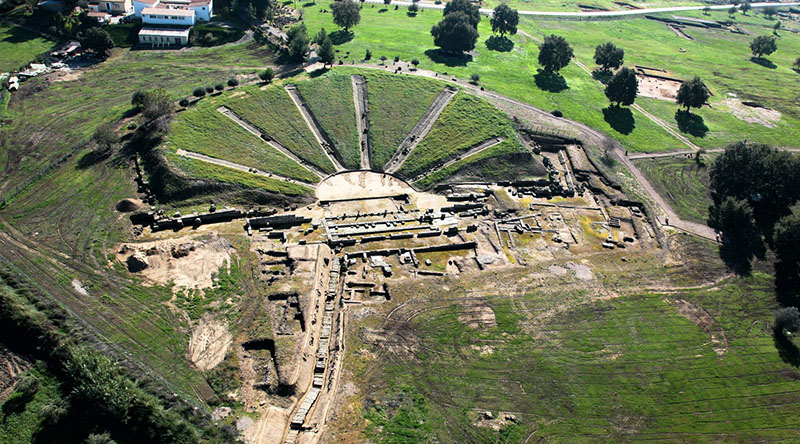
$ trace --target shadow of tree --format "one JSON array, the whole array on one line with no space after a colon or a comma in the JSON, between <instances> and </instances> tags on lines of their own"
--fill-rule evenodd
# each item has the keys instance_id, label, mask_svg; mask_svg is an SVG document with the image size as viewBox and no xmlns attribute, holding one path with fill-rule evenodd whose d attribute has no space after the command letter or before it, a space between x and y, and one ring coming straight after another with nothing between
<instances>
[{"instance_id":1,"label":"shadow of tree","mask_svg":"<svg viewBox=\"0 0 800 444\"><path fill-rule=\"evenodd\" d=\"M782 332L773 330L773 338L775 346L779 353L779 355L783 361L795 367L800 367L800 350L794 342L784 336Z\"/></svg>"},{"instance_id":2,"label":"shadow of tree","mask_svg":"<svg viewBox=\"0 0 800 444\"><path fill-rule=\"evenodd\" d=\"M508 38L504 36L496 36L492 35L485 42L486 47L490 50L494 51L503 52L507 52L511 51L514 47L514 42Z\"/></svg>"},{"instance_id":3,"label":"shadow of tree","mask_svg":"<svg viewBox=\"0 0 800 444\"><path fill-rule=\"evenodd\" d=\"M338 30L329 34L330 39L334 45L340 45L346 43L354 39L354 33L351 31L346 32L343 30Z\"/></svg>"},{"instance_id":4,"label":"shadow of tree","mask_svg":"<svg viewBox=\"0 0 800 444\"><path fill-rule=\"evenodd\" d=\"M315 78L320 76L324 74L330 70L329 68L325 67L323 67L310 72L309 75L310 78Z\"/></svg>"},{"instance_id":5,"label":"shadow of tree","mask_svg":"<svg viewBox=\"0 0 800 444\"><path fill-rule=\"evenodd\" d=\"M776 69L777 67L778 66L771 61L763 57L758 57L754 56L750 58L750 61L761 66L771 69Z\"/></svg>"},{"instance_id":6,"label":"shadow of tree","mask_svg":"<svg viewBox=\"0 0 800 444\"><path fill-rule=\"evenodd\" d=\"M424 53L429 59L435 63L443 64L450 67L461 66L465 66L472 61L472 56L468 54L463 54L459 56L456 56L444 53L438 49L428 49Z\"/></svg>"},{"instance_id":7,"label":"shadow of tree","mask_svg":"<svg viewBox=\"0 0 800 444\"><path fill-rule=\"evenodd\" d=\"M774 266L775 272L775 277L776 299L783 307L796 306L800 305L800 278L800 270L795 262L777 261Z\"/></svg>"},{"instance_id":8,"label":"shadow of tree","mask_svg":"<svg viewBox=\"0 0 800 444\"><path fill-rule=\"evenodd\" d=\"M417 13L415 12L410 12L410 11L405 14L409 17L416 17L417 15Z\"/></svg>"},{"instance_id":9,"label":"shadow of tree","mask_svg":"<svg viewBox=\"0 0 800 444\"><path fill-rule=\"evenodd\" d=\"M537 73L534 77L535 83L538 88L544 91L557 93L569 88L563 76L558 73L549 73L543 70L539 69Z\"/></svg>"},{"instance_id":10,"label":"shadow of tree","mask_svg":"<svg viewBox=\"0 0 800 444\"><path fill-rule=\"evenodd\" d=\"M597 69L592 71L592 77L596 80L600 82L605 85L609 82L613 75L611 71L601 69Z\"/></svg>"},{"instance_id":11,"label":"shadow of tree","mask_svg":"<svg viewBox=\"0 0 800 444\"><path fill-rule=\"evenodd\" d=\"M107 159L111 156L112 150L104 147L98 147L98 148L85 154L78 160L77 165L77 169L85 169L97 164Z\"/></svg>"},{"instance_id":12,"label":"shadow of tree","mask_svg":"<svg viewBox=\"0 0 800 444\"><path fill-rule=\"evenodd\" d=\"M762 240L759 235L754 234L751 239L729 239L724 241L719 249L720 256L724 263L736 274L742 276L749 276L752 271L752 260L755 258L764 259L766 252L766 248Z\"/></svg>"},{"instance_id":13,"label":"shadow of tree","mask_svg":"<svg viewBox=\"0 0 800 444\"><path fill-rule=\"evenodd\" d=\"M388 11L388 9L384 8L380 9L376 12L380 13L384 13Z\"/></svg>"},{"instance_id":14,"label":"shadow of tree","mask_svg":"<svg viewBox=\"0 0 800 444\"><path fill-rule=\"evenodd\" d=\"M626 135L631 133L635 127L635 119L630 109L616 106L617 105L611 105L602 110L604 119L611 127L611 128L620 133Z\"/></svg>"},{"instance_id":15,"label":"shadow of tree","mask_svg":"<svg viewBox=\"0 0 800 444\"><path fill-rule=\"evenodd\" d=\"M708 128L705 124L702 116L683 110L677 110L674 116L678 125L678 127L681 132L689 134L696 137L705 137L708 132Z\"/></svg>"},{"instance_id":16,"label":"shadow of tree","mask_svg":"<svg viewBox=\"0 0 800 444\"><path fill-rule=\"evenodd\" d=\"M315 1L311 1L303 4L303 7L306 8L316 5L316 3Z\"/></svg>"}]
</instances>

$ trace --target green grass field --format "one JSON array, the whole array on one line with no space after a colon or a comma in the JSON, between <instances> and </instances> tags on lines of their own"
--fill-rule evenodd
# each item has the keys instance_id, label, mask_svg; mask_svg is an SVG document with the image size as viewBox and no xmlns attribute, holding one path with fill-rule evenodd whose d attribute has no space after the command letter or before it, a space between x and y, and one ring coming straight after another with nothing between
<instances>
[{"instance_id":1,"label":"green grass field","mask_svg":"<svg viewBox=\"0 0 800 444\"><path fill-rule=\"evenodd\" d=\"M443 83L404 75L395 75L369 71L364 71L367 82L367 90L370 114L370 139L373 157L373 166L382 167L392 156L400 144L417 123L436 97L445 88Z\"/></svg>"},{"instance_id":2,"label":"green grass field","mask_svg":"<svg viewBox=\"0 0 800 444\"><path fill-rule=\"evenodd\" d=\"M705 224L708 217L708 208L712 203L709 187L709 167L717 156L715 153L706 156L703 164L699 167L694 159L688 159L684 156L634 160L635 164L645 175L658 192L682 218L696 222Z\"/></svg>"},{"instance_id":3,"label":"green grass field","mask_svg":"<svg viewBox=\"0 0 800 444\"><path fill-rule=\"evenodd\" d=\"M55 46L55 42L48 40L32 32L10 25L4 23L0 23L0 73L16 70L21 68L28 63L34 60L35 57L49 50Z\"/></svg>"},{"instance_id":4,"label":"green grass field","mask_svg":"<svg viewBox=\"0 0 800 444\"><path fill-rule=\"evenodd\" d=\"M800 410L795 379L800 373L780 360L768 327L774 305L770 277L760 275L716 289L664 295L632 295L604 301L576 304L572 301L586 297L586 290L573 287L559 291L533 291L520 295L497 294L484 299L495 315L497 326L473 329L458 319L466 310L461 302L449 302L454 293L435 295L436 290L402 332L404 346L394 353L378 346L378 357L368 372L372 381L384 387L383 393L371 386L364 409L367 436L380 443L402 443L403 437L414 436L413 442L470 443L522 442L532 434L543 442L717 442L722 437L733 442L790 442L800 438L800 432L790 421ZM497 431L474 426L479 411L511 412L517 421ZM683 301L707 311L714 323L705 331L678 311ZM424 422L407 420L423 412Z\"/></svg>"},{"instance_id":5,"label":"green grass field","mask_svg":"<svg viewBox=\"0 0 800 444\"><path fill-rule=\"evenodd\" d=\"M749 61L749 43L753 37L717 31L688 29L687 33L698 35L693 41L680 38L660 23L643 18L592 22L537 20L521 18L520 29L537 38L553 33L564 36L573 46L577 60L593 69L594 46L611 40L626 51L626 63L667 68L684 77L697 74L707 81L715 95L711 102L712 107L699 111L709 129L706 137L687 136L702 146L720 146L727 141L747 138L789 146L798 146L800 123L793 95L783 92L800 87L800 75L789 69L800 48L800 35L782 30L778 52L768 57L778 66L776 70L765 68ZM568 118L579 121L616 137L630 151L651 152L681 149L683 144L636 110L625 116L604 115L603 110L609 106L601 85L573 62L561 71L562 78L548 78L537 73L538 43L520 34L510 37L514 47L509 51L492 50L490 22L484 17L479 26L480 37L471 59L453 59L441 57L435 50L429 30L441 17L441 11L425 10L414 17L407 16L404 9L384 11L367 5L362 11L360 24L353 29L354 37L337 45L344 63L361 63L366 49L371 49L375 64L380 56L399 57L403 60L420 59L420 67L465 79L477 72L482 86L549 111L558 109ZM742 121L718 109L730 91L743 100L756 100L781 112L783 116L774 129ZM651 100L640 100L640 104L648 111L677 127L674 114L678 107L668 102L653 104ZM330 15L308 7L303 16L311 34L320 28L335 29ZM737 20L752 34L769 34L773 22L751 14L748 18L737 13ZM711 18L721 20L727 16L723 12L711 14ZM680 14L704 17L700 11ZM788 22L784 26L797 26Z\"/></svg>"},{"instance_id":6,"label":"green grass field","mask_svg":"<svg viewBox=\"0 0 800 444\"><path fill-rule=\"evenodd\" d=\"M578 12L582 10L578 5L589 5L608 10L619 11L630 9L623 6L612 0L589 0L585 1L571 0L541 0L537 1L527 0L486 0L481 7L488 8L493 8L502 3L506 4L514 9L523 10L550 11L565 11ZM683 0L662 0L651 2L645 4L631 0L627 1L621 0L620 2L635 6L651 8L660 7L667 7L689 5L702 5L703 3L699 1Z\"/></svg>"},{"instance_id":7,"label":"green grass field","mask_svg":"<svg viewBox=\"0 0 800 444\"><path fill-rule=\"evenodd\" d=\"M523 164L518 163L521 160L510 155L528 152L518 141L512 138L488 149L467 157L424 177L414 184L419 187L427 188L452 176L467 176L470 181L480 181L493 182L517 179L528 179L534 177L542 177L547 174L541 161L527 156Z\"/></svg>"},{"instance_id":8,"label":"green grass field","mask_svg":"<svg viewBox=\"0 0 800 444\"><path fill-rule=\"evenodd\" d=\"M322 128L331 140L345 168L356 169L360 168L361 158L352 86L350 76L333 71L320 77L296 83L298 90Z\"/></svg>"},{"instance_id":9,"label":"green grass field","mask_svg":"<svg viewBox=\"0 0 800 444\"><path fill-rule=\"evenodd\" d=\"M185 111L178 114L169 134L165 146L172 150L181 149L223 159L280 175L312 183L318 182L319 178L308 170L272 147L262 140L249 132L227 117L216 111L219 104L218 98L207 98Z\"/></svg>"},{"instance_id":10,"label":"green grass field","mask_svg":"<svg viewBox=\"0 0 800 444\"><path fill-rule=\"evenodd\" d=\"M177 155L167 151L167 157L170 163L189 176L209 179L220 182L242 185L253 188L262 189L271 192L297 196L311 194L312 189L292 183L260 175L249 173L226 167Z\"/></svg>"},{"instance_id":11,"label":"green grass field","mask_svg":"<svg viewBox=\"0 0 800 444\"><path fill-rule=\"evenodd\" d=\"M243 89L247 94L246 96L232 97L222 103L230 107L233 111L273 137L299 157L315 165L323 171L331 173L336 170L319 145L286 91L280 85L271 85L262 89L256 86L247 87Z\"/></svg>"},{"instance_id":12,"label":"green grass field","mask_svg":"<svg viewBox=\"0 0 800 444\"><path fill-rule=\"evenodd\" d=\"M401 177L410 178L422 173L429 169L442 164L474 146L494 137L502 136L519 146L519 141L515 135L512 123L506 115L493 106L483 100L467 94L460 92L444 109L430 131L414 149L397 172Z\"/></svg>"}]
</instances>

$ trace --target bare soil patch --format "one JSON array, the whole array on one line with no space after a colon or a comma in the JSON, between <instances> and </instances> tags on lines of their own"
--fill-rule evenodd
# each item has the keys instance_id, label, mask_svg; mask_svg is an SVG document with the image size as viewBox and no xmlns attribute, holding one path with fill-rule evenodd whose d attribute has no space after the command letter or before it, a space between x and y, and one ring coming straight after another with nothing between
<instances>
[{"instance_id":1,"label":"bare soil patch","mask_svg":"<svg viewBox=\"0 0 800 444\"><path fill-rule=\"evenodd\" d=\"M187 357L199 370L211 370L224 360L229 347L232 342L232 337L227 328L222 322L205 318L200 320L198 325L193 332L189 344L187 353Z\"/></svg>"},{"instance_id":2,"label":"bare soil patch","mask_svg":"<svg viewBox=\"0 0 800 444\"><path fill-rule=\"evenodd\" d=\"M230 264L233 245L226 239L214 236L209 239L197 239L189 236L183 238L136 243L123 244L117 253L117 259L122 263L128 266L129 271L139 273L151 281L164 285L173 283L176 289L199 289L208 288L213 285L213 275L219 271L226 263Z\"/></svg>"},{"instance_id":3,"label":"bare soil patch","mask_svg":"<svg viewBox=\"0 0 800 444\"><path fill-rule=\"evenodd\" d=\"M681 82L674 80L669 80L640 74L636 74L639 81L638 88L638 95L652 98L660 100L675 101Z\"/></svg>"},{"instance_id":4,"label":"bare soil patch","mask_svg":"<svg viewBox=\"0 0 800 444\"><path fill-rule=\"evenodd\" d=\"M389 174L363 171L347 172L331 176L321 182L317 189L316 193L318 200L335 200L369 198L393 196L414 193L413 189L403 181Z\"/></svg>"},{"instance_id":5,"label":"bare soil patch","mask_svg":"<svg viewBox=\"0 0 800 444\"><path fill-rule=\"evenodd\" d=\"M781 115L780 111L758 106L748 106L736 98L729 97L724 100L722 105L723 109L729 112L739 119L745 122L759 124L769 128L774 128L776 122L780 121Z\"/></svg>"},{"instance_id":6,"label":"bare soil patch","mask_svg":"<svg viewBox=\"0 0 800 444\"><path fill-rule=\"evenodd\" d=\"M702 329L706 333L710 335L714 350L718 357L722 358L728 349L728 342L724 331L716 323L711 315L702 307L694 305L687 301L682 299L677 299L671 302L676 306L679 313L683 316Z\"/></svg>"}]
</instances>

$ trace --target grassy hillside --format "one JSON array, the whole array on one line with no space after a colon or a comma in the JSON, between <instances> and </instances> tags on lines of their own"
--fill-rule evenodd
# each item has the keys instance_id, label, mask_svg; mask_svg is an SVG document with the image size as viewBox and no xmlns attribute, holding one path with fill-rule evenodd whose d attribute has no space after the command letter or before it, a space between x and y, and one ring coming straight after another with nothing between
<instances>
[{"instance_id":1,"label":"grassy hillside","mask_svg":"<svg viewBox=\"0 0 800 444\"><path fill-rule=\"evenodd\" d=\"M230 107L236 113L280 142L299 157L306 160L315 165L325 172L331 173L336 170L319 145L286 91L280 85L272 85L262 88L254 86L245 88L247 95L229 98L222 103Z\"/></svg>"},{"instance_id":2,"label":"grassy hillside","mask_svg":"<svg viewBox=\"0 0 800 444\"><path fill-rule=\"evenodd\" d=\"M166 146L172 149L181 149L223 159L280 175L316 184L318 177L259 138L216 110L219 105L215 97L200 101L197 105L178 115L167 138Z\"/></svg>"},{"instance_id":3,"label":"grassy hillside","mask_svg":"<svg viewBox=\"0 0 800 444\"><path fill-rule=\"evenodd\" d=\"M587 303L575 302L591 296L593 289L560 285L557 293L544 288L517 295L499 293L486 295L485 303L495 314L497 326L474 329L463 324L464 303L432 289L414 300L417 316L401 329L404 347L372 347L379 357L369 367L370 382L385 388L366 392L366 434L376 442L401 443L400 436L415 436L414 442L481 443L522 442L533 433L544 442L716 442L721 435L735 442L796 441L800 433L790 420L800 411L795 380L800 373L780 359L768 327L774 305L770 278L762 275L743 281L736 281L717 289L663 294L640 294ZM511 412L515 420L496 430L476 426L478 411ZM687 314L686 307L708 313L706 318ZM421 415L425 422L413 420Z\"/></svg>"},{"instance_id":4,"label":"grassy hillside","mask_svg":"<svg viewBox=\"0 0 800 444\"><path fill-rule=\"evenodd\" d=\"M417 123L436 97L444 89L442 83L405 75L394 75L367 71L366 76L369 107L370 111L370 139L373 155L373 165L380 168L389 160L400 144Z\"/></svg>"},{"instance_id":5,"label":"grassy hillside","mask_svg":"<svg viewBox=\"0 0 800 444\"><path fill-rule=\"evenodd\" d=\"M167 159L181 171L192 177L206 178L219 182L243 185L251 188L262 189L271 192L292 195L310 195L312 190L306 187L276 179L246 172L202 161L181 156L168 152Z\"/></svg>"},{"instance_id":6,"label":"grassy hillside","mask_svg":"<svg viewBox=\"0 0 800 444\"><path fill-rule=\"evenodd\" d=\"M55 46L55 42L46 39L30 31L4 23L0 23L0 73L7 72L19 69L28 63L34 60L35 57L47 51Z\"/></svg>"},{"instance_id":7,"label":"grassy hillside","mask_svg":"<svg viewBox=\"0 0 800 444\"><path fill-rule=\"evenodd\" d=\"M635 160L637 167L643 172L659 193L682 218L704 224L708 218L708 208L712 203L709 186L709 166L718 155L712 154L710 159L707 157L704 163L699 167L694 159L688 159L683 156Z\"/></svg>"},{"instance_id":8,"label":"grassy hillside","mask_svg":"<svg viewBox=\"0 0 800 444\"><path fill-rule=\"evenodd\" d=\"M360 149L352 86L350 75L332 72L320 77L296 83L298 90L322 128L331 140L345 168L356 169L360 168Z\"/></svg>"},{"instance_id":9,"label":"grassy hillside","mask_svg":"<svg viewBox=\"0 0 800 444\"><path fill-rule=\"evenodd\" d=\"M453 99L442 112L430 131L410 154L398 172L403 177L410 178L422 173L431 168L442 164L474 146L494 137L503 136L517 144L518 140L515 136L512 123L505 114L483 100L462 92Z\"/></svg>"}]
</instances>

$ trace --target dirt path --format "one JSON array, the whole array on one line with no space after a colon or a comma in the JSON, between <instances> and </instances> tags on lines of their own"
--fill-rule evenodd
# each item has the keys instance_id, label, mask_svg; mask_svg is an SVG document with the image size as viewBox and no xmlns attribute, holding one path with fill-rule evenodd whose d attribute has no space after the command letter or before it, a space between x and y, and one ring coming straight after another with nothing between
<instances>
[{"instance_id":1,"label":"dirt path","mask_svg":"<svg viewBox=\"0 0 800 444\"><path fill-rule=\"evenodd\" d=\"M677 157L677 156L694 155L697 151L687 150L683 150L681 151L673 151L654 153L638 153L629 155L628 158L632 160L652 158ZM800 153L800 148L796 148L776 147L780 150L796 153ZM725 148L716 148L712 149L706 149L704 153L720 153L725 151Z\"/></svg>"},{"instance_id":2,"label":"dirt path","mask_svg":"<svg viewBox=\"0 0 800 444\"><path fill-rule=\"evenodd\" d=\"M452 165L461 160L488 149L497 145L506 140L505 137L497 137L485 141L471 148L467 151L448 161L440 166L429 169L423 173L415 177L411 181L411 183L418 181L424 177L439 171Z\"/></svg>"},{"instance_id":3,"label":"dirt path","mask_svg":"<svg viewBox=\"0 0 800 444\"><path fill-rule=\"evenodd\" d=\"M444 109L455 96L457 89L448 87L438 95L426 112L399 146L392 157L387 163L384 168L385 172L392 173L401 168L407 158L419 143L428 133Z\"/></svg>"},{"instance_id":4,"label":"dirt path","mask_svg":"<svg viewBox=\"0 0 800 444\"><path fill-rule=\"evenodd\" d=\"M654 8L628 9L616 11L591 11L583 12L561 11L551 11L519 10L518 14L522 16L584 20L594 18L624 18L628 17L635 18L647 14L684 11L703 10L706 6L678 6L676 7L664 7ZM772 2L768 3L754 3L751 5L753 9L771 6L784 7L800 5L798 2L785 3L777 2ZM417 3L420 8L441 10L444 9L444 4L437 4L427 1L421 1ZM727 4L725 5L712 5L708 6L712 10L729 10L734 4ZM391 3L403 7L407 7L412 2L403 0L396 0ZM481 8L479 13L490 16L493 14L493 9ZM365 0L366 3L380 4L383 5L383 0Z\"/></svg>"},{"instance_id":5,"label":"dirt path","mask_svg":"<svg viewBox=\"0 0 800 444\"><path fill-rule=\"evenodd\" d=\"M344 171L345 169L338 160L333 151L333 145L331 141L327 140L321 128L308 107L305 103L297 90L295 85L286 85L285 88L304 120L307 126L312 132L319 145L323 152L338 171Z\"/></svg>"},{"instance_id":6,"label":"dirt path","mask_svg":"<svg viewBox=\"0 0 800 444\"><path fill-rule=\"evenodd\" d=\"M361 169L372 169L371 161L372 157L369 136L369 112L367 96L367 87L365 78L360 75L351 75L351 79L353 90L353 96L359 137L359 141L361 160Z\"/></svg>"},{"instance_id":7,"label":"dirt path","mask_svg":"<svg viewBox=\"0 0 800 444\"><path fill-rule=\"evenodd\" d=\"M178 155L234 169L241 171L265 176L274 179L309 187L313 189L317 185L310 183L294 179L268 172L259 169L212 157L179 149L177 151Z\"/></svg>"},{"instance_id":8,"label":"dirt path","mask_svg":"<svg viewBox=\"0 0 800 444\"><path fill-rule=\"evenodd\" d=\"M320 178L325 178L327 174L314 165L297 156L290 150L278 142L273 138L249 122L238 115L230 109L224 106L217 108L218 111L238 124L243 128L265 141L268 144L283 154L309 170Z\"/></svg>"}]
</instances>

